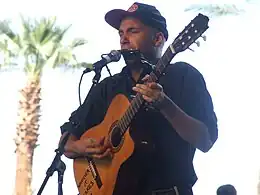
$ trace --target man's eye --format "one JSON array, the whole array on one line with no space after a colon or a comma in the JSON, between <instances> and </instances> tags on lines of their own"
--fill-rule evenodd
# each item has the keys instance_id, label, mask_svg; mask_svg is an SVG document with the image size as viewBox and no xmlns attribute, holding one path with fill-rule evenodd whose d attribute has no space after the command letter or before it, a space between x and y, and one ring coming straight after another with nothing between
<instances>
[{"instance_id":1,"label":"man's eye","mask_svg":"<svg viewBox=\"0 0 260 195\"><path fill-rule=\"evenodd\" d=\"M131 32L134 33L138 33L140 31L137 29L132 29Z\"/></svg>"}]
</instances>

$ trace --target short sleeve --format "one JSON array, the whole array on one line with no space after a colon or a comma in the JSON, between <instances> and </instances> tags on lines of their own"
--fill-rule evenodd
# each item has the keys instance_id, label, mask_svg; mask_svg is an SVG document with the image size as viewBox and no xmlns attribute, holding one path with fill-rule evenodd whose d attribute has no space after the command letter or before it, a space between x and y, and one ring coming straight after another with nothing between
<instances>
[{"instance_id":1,"label":"short sleeve","mask_svg":"<svg viewBox=\"0 0 260 195\"><path fill-rule=\"evenodd\" d=\"M192 117L204 123L208 128L210 134L211 140L213 143L217 140L218 136L218 132L217 117L215 113L212 98L208 90L203 76L198 70L191 66L188 66L187 74L184 77L183 89L182 98L185 110L186 113Z\"/></svg>"},{"instance_id":2,"label":"short sleeve","mask_svg":"<svg viewBox=\"0 0 260 195\"><path fill-rule=\"evenodd\" d=\"M106 104L105 100L107 99L106 96L106 92L105 94L106 88L104 82L101 82L93 88L93 89L86 98L81 106L80 106L73 112L72 113L68 121L63 124L60 128L62 134L67 131L74 135L75 136L79 139L84 132L88 129L100 123L103 119L105 115L106 109Z\"/></svg>"}]
</instances>

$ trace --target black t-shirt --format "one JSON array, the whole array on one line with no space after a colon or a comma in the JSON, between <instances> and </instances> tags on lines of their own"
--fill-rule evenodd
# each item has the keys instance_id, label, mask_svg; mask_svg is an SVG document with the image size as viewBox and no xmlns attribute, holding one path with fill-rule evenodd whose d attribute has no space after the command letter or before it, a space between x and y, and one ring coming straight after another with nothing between
<instances>
[{"instance_id":1,"label":"black t-shirt","mask_svg":"<svg viewBox=\"0 0 260 195\"><path fill-rule=\"evenodd\" d=\"M142 185L150 185L156 188L168 187L175 185L185 185L193 186L197 179L193 164L193 160L195 148L179 136L170 124L158 110L147 107L143 107L137 114L131 124L130 129L130 134L135 143L135 151L132 158L122 166L120 174L125 175L126 181L138 182ZM202 74L196 69L190 65L184 62L178 62L168 66L165 72L165 75L160 78L159 82L163 87L164 92L185 112L189 115L203 122L208 127L212 142L216 141L218 134L217 119L215 114L211 97L208 91ZM73 112L68 122L61 126L61 132L69 131L79 138L88 129L98 124L102 121L111 102L117 94L123 94L130 99L135 95L131 88L136 84L130 76L128 69L125 66L121 72L111 77L106 78L97 85L77 110ZM123 175L121 181L125 180Z\"/></svg>"}]
</instances>

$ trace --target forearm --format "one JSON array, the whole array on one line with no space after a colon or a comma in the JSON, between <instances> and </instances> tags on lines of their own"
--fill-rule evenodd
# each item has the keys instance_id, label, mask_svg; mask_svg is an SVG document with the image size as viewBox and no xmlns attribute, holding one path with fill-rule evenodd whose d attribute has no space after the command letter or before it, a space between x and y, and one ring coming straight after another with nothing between
<instances>
[{"instance_id":1,"label":"forearm","mask_svg":"<svg viewBox=\"0 0 260 195\"><path fill-rule=\"evenodd\" d=\"M165 96L164 100L161 102L160 109L161 112L169 122L170 122L172 126L183 139L188 142L195 147L199 149L204 152L206 152L211 148L212 144L208 130L207 126L203 123L191 117L187 114L172 101L169 97Z\"/></svg>"}]
</instances>

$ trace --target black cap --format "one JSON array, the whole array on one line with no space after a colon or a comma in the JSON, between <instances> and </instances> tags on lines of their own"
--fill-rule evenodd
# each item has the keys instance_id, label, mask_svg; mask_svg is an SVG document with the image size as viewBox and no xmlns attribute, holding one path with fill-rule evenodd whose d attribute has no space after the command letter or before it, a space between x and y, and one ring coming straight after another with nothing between
<instances>
[{"instance_id":1,"label":"black cap","mask_svg":"<svg viewBox=\"0 0 260 195\"><path fill-rule=\"evenodd\" d=\"M156 8L157 7L150 5L136 2L126 11L127 10L118 9L114 9L105 14L105 20L108 24L117 29L119 29L121 21L126 17L134 17L138 19L143 23L146 25L154 28L157 29L163 33L166 40L168 39L168 34L166 20Z\"/></svg>"}]
</instances>

